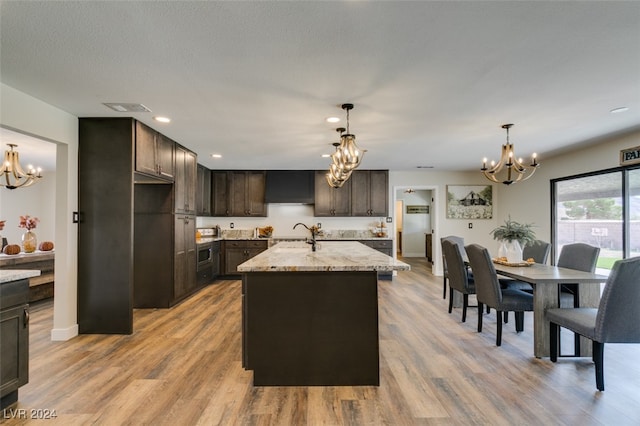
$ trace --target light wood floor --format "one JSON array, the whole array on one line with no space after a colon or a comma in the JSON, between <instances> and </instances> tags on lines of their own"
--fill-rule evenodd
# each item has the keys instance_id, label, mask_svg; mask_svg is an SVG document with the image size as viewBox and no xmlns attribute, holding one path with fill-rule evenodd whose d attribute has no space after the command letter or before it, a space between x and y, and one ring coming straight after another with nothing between
<instances>
[{"instance_id":1,"label":"light wood floor","mask_svg":"<svg viewBox=\"0 0 640 426\"><path fill-rule=\"evenodd\" d=\"M477 425L628 425L640 423L640 345L606 345L605 350L605 393L596 392L593 363L588 359L562 359L556 364L532 356L531 313L526 314L525 333L516 334L511 320L504 330L502 347L495 347L495 313L485 315L484 333L476 333L476 309L471 309L466 323L460 323L460 308L449 316L442 294L442 278L432 276L424 259L410 258L412 272L402 272L392 281L379 281L381 381L380 387L252 387L252 373L241 368L240 280L220 281L170 310L136 310L133 335L82 335L66 342L51 342L52 308L51 302L33 306L31 319L30 382L21 389L17 409L45 409L56 410L56 420L14 420L6 410L0 423L84 425L88 424L219 425L413 425L418 424Z\"/></svg>"}]
</instances>

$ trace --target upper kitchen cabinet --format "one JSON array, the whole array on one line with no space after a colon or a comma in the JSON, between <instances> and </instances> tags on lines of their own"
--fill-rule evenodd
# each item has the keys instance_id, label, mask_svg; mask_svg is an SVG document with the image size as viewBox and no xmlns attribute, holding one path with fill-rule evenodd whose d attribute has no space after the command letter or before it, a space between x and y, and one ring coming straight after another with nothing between
<instances>
[{"instance_id":1,"label":"upper kitchen cabinet","mask_svg":"<svg viewBox=\"0 0 640 426\"><path fill-rule=\"evenodd\" d=\"M176 213L196 214L197 158L196 154L176 143L175 154L175 168L174 203Z\"/></svg>"},{"instance_id":2,"label":"upper kitchen cabinet","mask_svg":"<svg viewBox=\"0 0 640 426\"><path fill-rule=\"evenodd\" d=\"M350 179L351 183L351 216L382 216L386 217L388 214L388 170L355 170L352 174Z\"/></svg>"},{"instance_id":3,"label":"upper kitchen cabinet","mask_svg":"<svg viewBox=\"0 0 640 426\"><path fill-rule=\"evenodd\" d=\"M265 171L212 171L212 216L222 216L243 217L247 216L260 217L265 217L267 212L265 200Z\"/></svg>"},{"instance_id":4,"label":"upper kitchen cabinet","mask_svg":"<svg viewBox=\"0 0 640 426\"><path fill-rule=\"evenodd\" d=\"M174 179L174 150L175 142L142 123L136 121L135 136L135 171L147 175L171 181Z\"/></svg>"},{"instance_id":5,"label":"upper kitchen cabinet","mask_svg":"<svg viewBox=\"0 0 640 426\"><path fill-rule=\"evenodd\" d=\"M334 188L329 185L326 179L326 171L315 171L315 197L314 214L316 217L335 216L351 216L351 179L347 180L341 188Z\"/></svg>"},{"instance_id":6,"label":"upper kitchen cabinet","mask_svg":"<svg viewBox=\"0 0 640 426\"><path fill-rule=\"evenodd\" d=\"M229 195L229 172L212 170L211 173L211 216L230 216Z\"/></svg>"},{"instance_id":7,"label":"upper kitchen cabinet","mask_svg":"<svg viewBox=\"0 0 640 426\"><path fill-rule=\"evenodd\" d=\"M196 200L196 208L198 216L211 216L211 207L212 203L211 198L211 171L203 165L199 164L197 166L197 177Z\"/></svg>"},{"instance_id":8,"label":"upper kitchen cabinet","mask_svg":"<svg viewBox=\"0 0 640 426\"><path fill-rule=\"evenodd\" d=\"M231 216L251 216L262 217L266 216L265 191L266 173L263 171L230 171L230 198Z\"/></svg>"}]
</instances>

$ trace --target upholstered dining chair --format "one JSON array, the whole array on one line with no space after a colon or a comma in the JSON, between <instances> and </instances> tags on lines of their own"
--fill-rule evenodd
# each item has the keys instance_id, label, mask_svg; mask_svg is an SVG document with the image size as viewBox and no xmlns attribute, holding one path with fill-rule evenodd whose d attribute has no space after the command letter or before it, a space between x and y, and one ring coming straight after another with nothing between
<instances>
[{"instance_id":1,"label":"upholstered dining chair","mask_svg":"<svg viewBox=\"0 0 640 426\"><path fill-rule=\"evenodd\" d=\"M482 332L483 305L496 309L496 322L497 326L496 339L496 346L501 346L502 330L502 313L511 311L515 312L516 324L516 331L519 332L524 329L524 311L533 311L533 295L527 292L521 290L501 289L497 274L489 253L487 249L477 244L470 244L465 247L468 258L474 273L474 280L476 288L476 296L478 303L478 332Z\"/></svg>"},{"instance_id":2,"label":"upholstered dining chair","mask_svg":"<svg viewBox=\"0 0 640 426\"><path fill-rule=\"evenodd\" d=\"M446 240L451 241L457 244L461 253L464 258L464 240L462 237L450 235L451 236L443 237L441 239L441 245L442 247L442 242ZM446 299L447 287L448 273L448 269L446 261L444 254L444 249L442 253L443 263L443 299Z\"/></svg>"},{"instance_id":3,"label":"upholstered dining chair","mask_svg":"<svg viewBox=\"0 0 640 426\"><path fill-rule=\"evenodd\" d=\"M636 257L617 261L614 265L606 283L598 308L555 308L547 310L546 316L550 323L550 357L552 362L557 362L559 350L559 328L563 327L592 340L593 360L595 364L596 386L599 391L604 391L604 343L640 343L640 257Z\"/></svg>"},{"instance_id":4,"label":"upholstered dining chair","mask_svg":"<svg viewBox=\"0 0 640 426\"><path fill-rule=\"evenodd\" d=\"M584 243L573 243L562 246L556 266L588 272L594 272L596 267L598 256L601 249ZM559 286L558 294L560 307L571 307L575 308L579 307L579 285L577 284L563 284ZM580 340L577 334L574 337L574 354L580 353Z\"/></svg>"},{"instance_id":5,"label":"upholstered dining chair","mask_svg":"<svg viewBox=\"0 0 640 426\"><path fill-rule=\"evenodd\" d=\"M459 245L451 240L444 239L442 243L443 254L446 260L448 270L449 290L450 288L448 313L451 313L453 306L453 296L455 290L463 294L462 318L462 322L466 322L466 317L469 295L476 293L474 281L469 275L461 253Z\"/></svg>"},{"instance_id":6,"label":"upholstered dining chair","mask_svg":"<svg viewBox=\"0 0 640 426\"><path fill-rule=\"evenodd\" d=\"M560 267L589 272L594 272L596 267L598 257L600 248L583 243L566 244L562 248L556 265ZM561 307L579 307L578 290L578 284L564 284L560 286L560 297Z\"/></svg>"}]
</instances>

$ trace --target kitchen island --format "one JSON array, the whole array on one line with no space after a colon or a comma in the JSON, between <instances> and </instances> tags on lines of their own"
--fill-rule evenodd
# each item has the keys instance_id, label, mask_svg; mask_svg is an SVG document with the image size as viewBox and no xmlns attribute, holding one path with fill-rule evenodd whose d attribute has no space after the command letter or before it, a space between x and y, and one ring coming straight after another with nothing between
<instances>
[{"instance_id":1,"label":"kitchen island","mask_svg":"<svg viewBox=\"0 0 640 426\"><path fill-rule=\"evenodd\" d=\"M358 242L320 241L314 253L309 244L302 242L280 243L238 266L238 271L243 274L242 310L243 356L243 368L254 371L254 386L292 386L379 385L378 301L377 296L378 272L409 270L409 265Z\"/></svg>"}]
</instances>

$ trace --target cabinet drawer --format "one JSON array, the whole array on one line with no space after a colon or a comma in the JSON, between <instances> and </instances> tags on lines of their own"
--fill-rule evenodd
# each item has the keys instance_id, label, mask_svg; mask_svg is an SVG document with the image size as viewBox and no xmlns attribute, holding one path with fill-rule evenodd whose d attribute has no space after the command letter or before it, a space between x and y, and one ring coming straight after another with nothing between
<instances>
[{"instance_id":1,"label":"cabinet drawer","mask_svg":"<svg viewBox=\"0 0 640 426\"><path fill-rule=\"evenodd\" d=\"M225 247L228 248L268 248L268 241L264 240L225 240Z\"/></svg>"},{"instance_id":2,"label":"cabinet drawer","mask_svg":"<svg viewBox=\"0 0 640 426\"><path fill-rule=\"evenodd\" d=\"M371 240L365 240L360 242L372 248L379 249L391 249L392 247L392 241L390 240L373 241Z\"/></svg>"}]
</instances>

